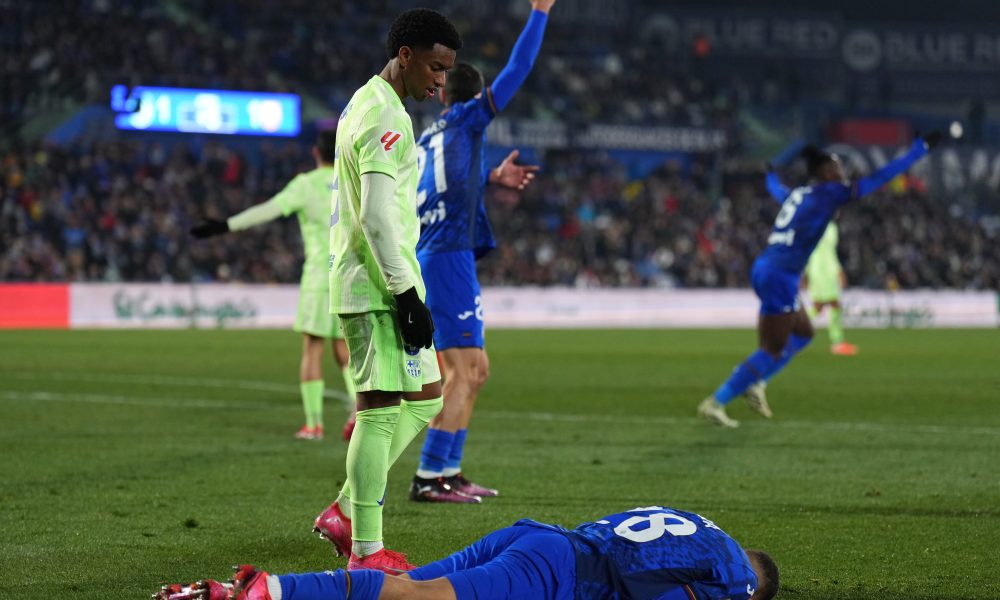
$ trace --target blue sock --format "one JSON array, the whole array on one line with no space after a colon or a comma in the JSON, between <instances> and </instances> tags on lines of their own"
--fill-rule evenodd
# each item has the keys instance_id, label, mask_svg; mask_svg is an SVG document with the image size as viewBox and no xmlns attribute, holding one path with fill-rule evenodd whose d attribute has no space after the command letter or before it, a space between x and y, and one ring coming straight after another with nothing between
<instances>
[{"instance_id":1,"label":"blue sock","mask_svg":"<svg viewBox=\"0 0 1000 600\"><path fill-rule=\"evenodd\" d=\"M432 473L441 474L445 467L455 438L455 434L447 431L437 429L429 428L425 442L422 449L419 470L428 473Z\"/></svg>"},{"instance_id":2,"label":"blue sock","mask_svg":"<svg viewBox=\"0 0 1000 600\"><path fill-rule=\"evenodd\" d=\"M455 434L445 467L446 469L460 471L464 448L465 443L468 431L467 429L459 429Z\"/></svg>"},{"instance_id":3,"label":"blue sock","mask_svg":"<svg viewBox=\"0 0 1000 600\"><path fill-rule=\"evenodd\" d=\"M764 379L769 380L786 366L794 356L807 346L812 341L812 337L804 337L791 334L780 357L765 376Z\"/></svg>"},{"instance_id":4,"label":"blue sock","mask_svg":"<svg viewBox=\"0 0 1000 600\"><path fill-rule=\"evenodd\" d=\"M367 570L356 570L349 573L343 570L314 573L278 575L282 593L282 600L336 600L350 598L354 600L376 600L383 586L385 574L381 571Z\"/></svg>"},{"instance_id":5,"label":"blue sock","mask_svg":"<svg viewBox=\"0 0 1000 600\"><path fill-rule=\"evenodd\" d=\"M778 360L762 349L758 349L753 353L742 363L736 367L727 381L720 386L714 394L715 399L722 404L727 404L735 397L743 393L750 385L767 376L772 370Z\"/></svg>"}]
</instances>

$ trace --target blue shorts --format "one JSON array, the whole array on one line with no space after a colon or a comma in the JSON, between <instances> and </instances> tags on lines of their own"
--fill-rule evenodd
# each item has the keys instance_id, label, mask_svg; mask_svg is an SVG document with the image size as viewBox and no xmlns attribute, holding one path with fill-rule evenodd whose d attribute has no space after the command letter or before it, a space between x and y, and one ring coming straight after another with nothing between
<instances>
[{"instance_id":1,"label":"blue shorts","mask_svg":"<svg viewBox=\"0 0 1000 600\"><path fill-rule=\"evenodd\" d=\"M434 323L434 345L438 351L450 348L461 347L483 348L485 344L484 326L479 283L476 272L475 259L472 251L457 251L442 253L428 253L418 255L426 291L426 303L431 312Z\"/></svg>"},{"instance_id":2,"label":"blue shorts","mask_svg":"<svg viewBox=\"0 0 1000 600\"><path fill-rule=\"evenodd\" d=\"M446 577L451 583L459 600L479 600L516 598L526 600L571 600L575 597L576 577L576 555L571 542L560 532L527 525L515 525L491 533L464 549L446 558L409 572L410 579L425 580Z\"/></svg>"},{"instance_id":3,"label":"blue shorts","mask_svg":"<svg viewBox=\"0 0 1000 600\"><path fill-rule=\"evenodd\" d=\"M801 275L777 268L759 260L754 262L751 272L751 282L754 290L761 301L760 315L779 315L788 314L798 311L800 304L798 293Z\"/></svg>"}]
</instances>

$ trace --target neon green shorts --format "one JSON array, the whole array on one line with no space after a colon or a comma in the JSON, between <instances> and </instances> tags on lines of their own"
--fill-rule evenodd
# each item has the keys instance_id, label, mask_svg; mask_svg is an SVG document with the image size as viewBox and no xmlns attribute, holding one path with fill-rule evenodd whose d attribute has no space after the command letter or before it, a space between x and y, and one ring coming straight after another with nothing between
<instances>
[{"instance_id":1,"label":"neon green shorts","mask_svg":"<svg viewBox=\"0 0 1000 600\"><path fill-rule=\"evenodd\" d=\"M330 338L343 339L344 336L339 317L329 312L329 292L325 290L301 290L300 293L297 314L293 329L297 332L304 333L323 338Z\"/></svg>"},{"instance_id":2,"label":"neon green shorts","mask_svg":"<svg viewBox=\"0 0 1000 600\"><path fill-rule=\"evenodd\" d=\"M831 276L817 277L809 277L807 286L810 298L815 303L822 303L838 301L841 295L841 290L839 278L839 274L836 273Z\"/></svg>"},{"instance_id":3,"label":"neon green shorts","mask_svg":"<svg viewBox=\"0 0 1000 600\"><path fill-rule=\"evenodd\" d=\"M363 313L340 315L344 336L350 355L349 362L352 378L357 391L413 392L420 391L423 385L436 382L441 379L435 348L420 349L414 355L405 351L401 333L394 313L390 311L375 311Z\"/></svg>"}]
</instances>

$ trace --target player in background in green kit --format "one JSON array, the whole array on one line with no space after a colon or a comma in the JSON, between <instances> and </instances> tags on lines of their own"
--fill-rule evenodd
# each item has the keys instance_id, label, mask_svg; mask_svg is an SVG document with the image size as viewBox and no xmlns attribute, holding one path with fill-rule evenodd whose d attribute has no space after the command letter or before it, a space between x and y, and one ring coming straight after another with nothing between
<instances>
[{"instance_id":1,"label":"player in background in green kit","mask_svg":"<svg viewBox=\"0 0 1000 600\"><path fill-rule=\"evenodd\" d=\"M298 217L304 244L304 259L300 287L300 295L294 330L303 334L303 345L300 369L300 387L306 422L294 436L299 439L316 440L323 438L323 408L324 382L322 372L322 358L327 340L331 340L333 354L343 374L349 410L353 411L355 393L348 366L348 352L338 317L329 313L328 248L331 194L334 177L335 131L321 131L312 152L316 165L315 169L297 176L280 192L268 201L252 207L223 221L210 219L192 228L191 233L194 237L202 239L232 231L240 231L294 214Z\"/></svg>"},{"instance_id":2,"label":"player in background in green kit","mask_svg":"<svg viewBox=\"0 0 1000 600\"><path fill-rule=\"evenodd\" d=\"M840 300L842 290L846 282L846 277L837 254L839 235L836 223L831 221L809 259L803 275L803 283L809 293L811 304L806 307L810 319L814 319L828 306L828 333L831 346L831 354L848 356L857 354L858 347L845 341Z\"/></svg>"},{"instance_id":3,"label":"player in background in green kit","mask_svg":"<svg viewBox=\"0 0 1000 600\"><path fill-rule=\"evenodd\" d=\"M346 481L337 498L315 521L315 530L331 541L338 553L349 555L347 570L374 569L396 574L414 568L402 554L384 548L382 514L389 468L442 407L441 378L433 342L434 322L424 302L426 295L416 248L421 229L417 213L417 150L411 120L403 104L404 99L423 101L434 97L446 82L446 74L454 65L462 40L450 20L434 10L417 8L402 12L391 25L386 43L387 62L384 68L356 91L341 114L337 129L333 214L330 219L330 311L340 316L350 356L350 368L357 392L357 415L346 458Z\"/></svg>"}]
</instances>

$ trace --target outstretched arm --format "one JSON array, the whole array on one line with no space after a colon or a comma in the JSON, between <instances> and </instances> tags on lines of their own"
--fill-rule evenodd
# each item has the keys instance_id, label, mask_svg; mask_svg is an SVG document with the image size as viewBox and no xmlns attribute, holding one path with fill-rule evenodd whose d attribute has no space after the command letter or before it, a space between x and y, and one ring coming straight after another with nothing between
<instances>
[{"instance_id":1,"label":"outstretched arm","mask_svg":"<svg viewBox=\"0 0 1000 600\"><path fill-rule=\"evenodd\" d=\"M772 198L780 204L787 198L790 192L789 188L782 183L776 172L772 171L768 171L766 178L766 187Z\"/></svg>"},{"instance_id":2,"label":"outstretched arm","mask_svg":"<svg viewBox=\"0 0 1000 600\"><path fill-rule=\"evenodd\" d=\"M785 167L789 164L798 156L805 144L803 140L799 139L793 142L788 146L770 162L767 165L766 187L773 198L779 203L783 203L790 192L789 188L783 184L775 171L776 168L781 168Z\"/></svg>"},{"instance_id":3,"label":"outstretched arm","mask_svg":"<svg viewBox=\"0 0 1000 600\"><path fill-rule=\"evenodd\" d=\"M208 219L191 228L190 232L194 237L202 239L233 231L240 231L275 220L280 217L289 215L303 207L304 198L296 183L301 180L297 178L291 182L280 192L266 202L253 206L223 221Z\"/></svg>"},{"instance_id":4,"label":"outstretched arm","mask_svg":"<svg viewBox=\"0 0 1000 600\"><path fill-rule=\"evenodd\" d=\"M554 4L554 0L532 0L533 9L525 27L515 44L508 62L490 86L487 93L491 95L495 111L499 112L505 108L529 74L540 48L550 8Z\"/></svg>"},{"instance_id":5,"label":"outstretched arm","mask_svg":"<svg viewBox=\"0 0 1000 600\"><path fill-rule=\"evenodd\" d=\"M514 162L519 155L519 150L515 149L495 168L489 171L488 178L488 183L495 184L514 189L523 190L534 178L536 173L540 168L536 165L519 165Z\"/></svg>"},{"instance_id":6,"label":"outstretched arm","mask_svg":"<svg viewBox=\"0 0 1000 600\"><path fill-rule=\"evenodd\" d=\"M902 156L888 163L880 169L858 180L854 185L852 197L859 198L875 191L906 170L924 156L940 141L940 134L932 133L925 138L918 138L914 140L909 151Z\"/></svg>"},{"instance_id":7,"label":"outstretched arm","mask_svg":"<svg viewBox=\"0 0 1000 600\"><path fill-rule=\"evenodd\" d=\"M282 207L275 197L272 199L249 208L227 219L228 227L230 231L238 231L246 229L275 220L283 215Z\"/></svg>"}]
</instances>

